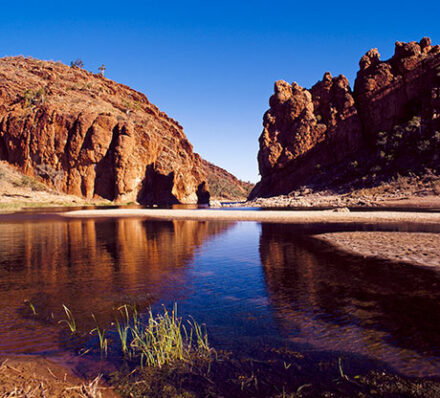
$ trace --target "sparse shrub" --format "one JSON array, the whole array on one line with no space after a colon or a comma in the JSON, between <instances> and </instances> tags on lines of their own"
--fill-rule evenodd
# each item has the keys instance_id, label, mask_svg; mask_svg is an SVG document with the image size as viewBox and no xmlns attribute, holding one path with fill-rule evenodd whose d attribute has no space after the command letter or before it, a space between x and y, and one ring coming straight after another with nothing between
<instances>
[{"instance_id":1,"label":"sparse shrub","mask_svg":"<svg viewBox=\"0 0 440 398\"><path fill-rule=\"evenodd\" d=\"M378 136L376 143L377 146L382 147L386 145L387 143L387 133L383 131L377 133L377 138Z\"/></svg>"},{"instance_id":2,"label":"sparse shrub","mask_svg":"<svg viewBox=\"0 0 440 398\"><path fill-rule=\"evenodd\" d=\"M124 99L122 99L121 103L123 107L124 107L128 110L136 111L137 110L142 110L142 107L140 102L138 101L134 101L134 102Z\"/></svg>"},{"instance_id":3,"label":"sparse shrub","mask_svg":"<svg viewBox=\"0 0 440 398\"><path fill-rule=\"evenodd\" d=\"M421 127L421 117L419 116L414 116L407 124L408 128L417 128Z\"/></svg>"},{"instance_id":4,"label":"sparse shrub","mask_svg":"<svg viewBox=\"0 0 440 398\"><path fill-rule=\"evenodd\" d=\"M394 126L391 131L382 131L378 132L376 137L377 157L378 163L384 167L388 168L393 164L398 167L400 159L414 159L423 163L434 160L438 154L440 147L440 131L433 132L430 128L429 124L424 123L420 116L415 116L406 122L399 125Z\"/></svg>"},{"instance_id":5,"label":"sparse shrub","mask_svg":"<svg viewBox=\"0 0 440 398\"><path fill-rule=\"evenodd\" d=\"M57 189L59 189L64 175L63 170L58 170L51 166L47 164L36 165L37 172L39 176L51 182L52 185Z\"/></svg>"},{"instance_id":6,"label":"sparse shrub","mask_svg":"<svg viewBox=\"0 0 440 398\"><path fill-rule=\"evenodd\" d=\"M88 82L86 83L82 86L81 90L91 90L93 88L93 84L92 82Z\"/></svg>"},{"instance_id":7,"label":"sparse shrub","mask_svg":"<svg viewBox=\"0 0 440 398\"><path fill-rule=\"evenodd\" d=\"M430 149L430 141L428 140L422 140L418 142L417 147L418 151L421 153L425 152Z\"/></svg>"},{"instance_id":8,"label":"sparse shrub","mask_svg":"<svg viewBox=\"0 0 440 398\"><path fill-rule=\"evenodd\" d=\"M22 101L24 102L24 106L27 107L35 105L36 106L44 104L46 100L46 88L42 87L35 91L30 89L24 91L22 95Z\"/></svg>"},{"instance_id":9,"label":"sparse shrub","mask_svg":"<svg viewBox=\"0 0 440 398\"><path fill-rule=\"evenodd\" d=\"M76 61L71 61L71 62L70 66L73 67L84 68L84 64L82 60L78 58L78 59L74 60Z\"/></svg>"},{"instance_id":10,"label":"sparse shrub","mask_svg":"<svg viewBox=\"0 0 440 398\"><path fill-rule=\"evenodd\" d=\"M12 184L17 187L27 187L34 191L45 191L46 189L45 185L38 181L37 181L31 177L24 175L17 181L13 181Z\"/></svg>"}]
</instances>

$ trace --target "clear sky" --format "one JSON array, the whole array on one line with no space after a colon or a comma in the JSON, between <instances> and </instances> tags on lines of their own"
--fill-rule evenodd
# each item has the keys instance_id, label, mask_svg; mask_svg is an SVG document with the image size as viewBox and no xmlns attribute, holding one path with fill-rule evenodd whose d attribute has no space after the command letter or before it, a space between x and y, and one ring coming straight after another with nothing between
<instances>
[{"instance_id":1,"label":"clear sky","mask_svg":"<svg viewBox=\"0 0 440 398\"><path fill-rule=\"evenodd\" d=\"M267 109L274 82L280 78L310 88L328 69L334 76L342 72L353 83L360 57L372 47L377 47L384 60L392 55L395 41L418 40L424 36L430 36L435 44L440 43L440 1L354 1L332 2L306 1L189 1L37 1L3 2L0 17L0 55L23 55L70 64L71 59L82 58L86 69L96 72L103 62L107 67L106 76L145 93L152 102L181 123L196 152L208 160L230 171L241 179L255 181L259 179L256 158L263 114Z\"/></svg>"}]
</instances>

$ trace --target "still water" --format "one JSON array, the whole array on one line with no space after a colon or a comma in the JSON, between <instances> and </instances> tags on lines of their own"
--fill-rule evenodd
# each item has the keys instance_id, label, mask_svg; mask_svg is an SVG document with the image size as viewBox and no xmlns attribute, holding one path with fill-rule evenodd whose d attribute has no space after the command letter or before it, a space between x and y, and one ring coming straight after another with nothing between
<instances>
[{"instance_id":1,"label":"still water","mask_svg":"<svg viewBox=\"0 0 440 398\"><path fill-rule=\"evenodd\" d=\"M134 219L105 220L11 219L0 221L0 354L29 354L60 355L68 351L57 321L64 318L62 303L71 309L81 330L90 330L96 326L90 314L94 313L101 326L111 328L116 308L124 304L136 304L139 309L150 305L158 311L163 303L170 308L177 301L180 315L191 315L199 322L207 325L212 347L237 351L249 347L288 345L298 350L313 350L366 357L406 375L440 376L440 271L342 255L316 242L312 235L332 228L322 225L303 227L297 225L265 224L247 222L149 221ZM35 307L37 315L33 316L26 300ZM339 231L356 227L338 226ZM429 232L440 232L430 227ZM379 225L368 229L381 229Z\"/></svg>"}]
</instances>

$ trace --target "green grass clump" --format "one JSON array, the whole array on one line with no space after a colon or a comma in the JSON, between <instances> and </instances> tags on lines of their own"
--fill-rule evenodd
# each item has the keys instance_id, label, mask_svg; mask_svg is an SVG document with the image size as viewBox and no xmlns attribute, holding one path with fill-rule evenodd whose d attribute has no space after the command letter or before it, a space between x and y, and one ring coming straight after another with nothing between
<instances>
[{"instance_id":1,"label":"green grass clump","mask_svg":"<svg viewBox=\"0 0 440 398\"><path fill-rule=\"evenodd\" d=\"M141 366L160 367L178 361L191 361L194 356L208 357L211 351L208 340L206 329L203 331L201 326L193 320L184 323L181 317L177 317L177 306L176 303L170 312L164 306L163 313L154 316L150 308L147 314L147 319L145 322L141 321L135 308L131 308L126 305L119 308L123 319L116 322L118 334L120 338L123 353L131 359L139 358Z\"/></svg>"}]
</instances>

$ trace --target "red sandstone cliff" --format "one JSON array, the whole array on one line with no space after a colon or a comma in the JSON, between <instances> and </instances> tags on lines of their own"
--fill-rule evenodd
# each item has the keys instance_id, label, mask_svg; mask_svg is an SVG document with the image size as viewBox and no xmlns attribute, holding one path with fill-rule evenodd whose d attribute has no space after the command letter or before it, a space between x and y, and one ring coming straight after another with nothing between
<instances>
[{"instance_id":1,"label":"red sandstone cliff","mask_svg":"<svg viewBox=\"0 0 440 398\"><path fill-rule=\"evenodd\" d=\"M0 160L6 160L28 175L40 176L45 183L63 192L89 198L97 196L116 201L137 201L144 204L186 202L198 202L198 191L206 202L207 197L206 178L202 169L200 157L196 156L180 125L148 101L146 96L123 85L76 67L70 67L57 62L49 62L20 57L0 58Z\"/></svg>"},{"instance_id":2,"label":"red sandstone cliff","mask_svg":"<svg viewBox=\"0 0 440 398\"><path fill-rule=\"evenodd\" d=\"M397 41L394 55L389 61L381 61L377 49L370 50L360 59L360 68L352 91L346 78L341 75L334 78L327 72L322 80L308 90L301 87L295 83L291 85L283 81L275 82L275 94L270 99L270 108L264 116L258 159L261 178L249 197L285 194L303 185L309 184L318 187L334 186L342 181L363 177L363 181L379 174L385 178L388 173L412 170L426 166L437 168L440 148L440 46L432 46L430 39L424 38L419 42L401 43Z\"/></svg>"}]
</instances>

